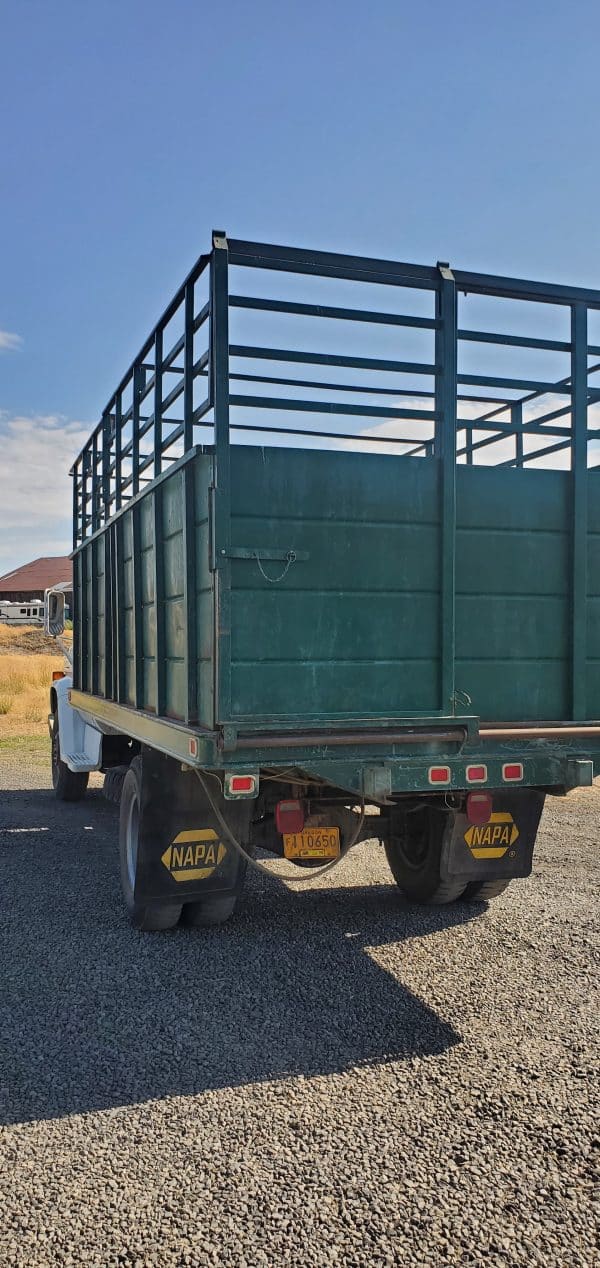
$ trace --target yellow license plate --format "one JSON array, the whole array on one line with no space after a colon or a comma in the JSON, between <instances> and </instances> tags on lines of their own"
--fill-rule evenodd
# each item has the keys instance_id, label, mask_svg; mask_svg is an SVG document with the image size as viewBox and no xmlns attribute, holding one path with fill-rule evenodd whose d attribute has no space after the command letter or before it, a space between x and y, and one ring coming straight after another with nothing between
<instances>
[{"instance_id":1,"label":"yellow license plate","mask_svg":"<svg viewBox=\"0 0 600 1268\"><path fill-rule=\"evenodd\" d=\"M285 857L289 859L334 859L340 856L340 830L336 827L327 828L321 827L307 827L302 832L283 835Z\"/></svg>"}]
</instances>

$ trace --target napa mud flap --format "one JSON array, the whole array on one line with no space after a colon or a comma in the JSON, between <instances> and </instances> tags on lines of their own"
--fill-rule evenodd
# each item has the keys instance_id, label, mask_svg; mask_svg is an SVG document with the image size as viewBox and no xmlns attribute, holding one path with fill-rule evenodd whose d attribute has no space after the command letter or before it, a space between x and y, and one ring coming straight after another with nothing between
<instances>
[{"instance_id":1,"label":"napa mud flap","mask_svg":"<svg viewBox=\"0 0 600 1268\"><path fill-rule=\"evenodd\" d=\"M486 824L470 824L466 814L457 812L450 816L442 848L441 863L441 875L443 879L463 879L467 882L473 881L527 877L531 874L534 845L545 798L543 793L534 790L506 791L492 792L493 804L491 817Z\"/></svg>"},{"instance_id":2,"label":"napa mud flap","mask_svg":"<svg viewBox=\"0 0 600 1268\"><path fill-rule=\"evenodd\" d=\"M179 762L146 748L142 755L142 794L135 899L141 903L169 897L184 902L195 901L212 894L233 895L239 892L243 883L246 866L221 829L198 778L192 770L183 770ZM221 811L233 835L244 845L248 840L251 808L250 802L225 802L219 795L219 784L213 778L214 790Z\"/></svg>"}]
</instances>

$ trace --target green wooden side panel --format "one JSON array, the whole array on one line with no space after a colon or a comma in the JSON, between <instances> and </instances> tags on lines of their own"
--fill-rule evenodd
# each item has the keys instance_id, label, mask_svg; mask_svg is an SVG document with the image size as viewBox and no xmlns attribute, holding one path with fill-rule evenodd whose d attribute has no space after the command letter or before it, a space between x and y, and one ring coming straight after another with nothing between
<instances>
[{"instance_id":1,"label":"green wooden side panel","mask_svg":"<svg viewBox=\"0 0 600 1268\"><path fill-rule=\"evenodd\" d=\"M123 577L121 623L123 644L122 650L125 661L124 680L125 697L123 702L132 706L135 704L135 660L133 546L132 517L130 511L122 515L121 542L122 553L121 562Z\"/></svg>"},{"instance_id":2,"label":"green wooden side panel","mask_svg":"<svg viewBox=\"0 0 600 1268\"><path fill-rule=\"evenodd\" d=\"M568 719L570 715L570 574L570 477L566 472L475 467L457 467L456 602L456 688L471 697L473 709L482 719L503 721Z\"/></svg>"},{"instance_id":3,"label":"green wooden side panel","mask_svg":"<svg viewBox=\"0 0 600 1268\"><path fill-rule=\"evenodd\" d=\"M164 630L165 688L166 714L174 718L185 718L187 689L185 584L186 563L184 557L183 514L184 507L182 485L184 472L179 472L163 483L161 509L162 531Z\"/></svg>"},{"instance_id":4,"label":"green wooden side panel","mask_svg":"<svg viewBox=\"0 0 600 1268\"><path fill-rule=\"evenodd\" d=\"M208 491L212 478L212 456L199 454L194 459L189 543L186 539L184 486L185 472L182 467L146 491L134 508L126 508L119 518L118 558L119 578L111 578L112 562L106 576L107 545L110 527L80 549L77 576L87 577L81 593L81 616L84 654L81 658L78 681L84 691L112 699L116 671L111 659L119 653L123 659L121 702L153 713L157 712L159 666L164 680L163 716L184 722L188 711L188 674L192 665L197 688L192 706L192 720L211 727L213 722L213 586L209 568ZM121 596L119 613L106 606L112 582ZM188 599L196 621L195 637L188 650ZM161 548L156 554L155 521L157 514ZM138 549L135 545L134 514L138 524ZM111 662L109 667L106 660L107 636ZM139 679L139 694L136 699L136 680ZM161 490L155 507L157 486Z\"/></svg>"},{"instance_id":5,"label":"green wooden side panel","mask_svg":"<svg viewBox=\"0 0 600 1268\"><path fill-rule=\"evenodd\" d=\"M108 566L106 555L106 537L97 539L96 548L96 578L98 613L98 689L100 694L105 694L107 689L106 633L107 610L106 585L109 581Z\"/></svg>"},{"instance_id":6,"label":"green wooden side panel","mask_svg":"<svg viewBox=\"0 0 600 1268\"><path fill-rule=\"evenodd\" d=\"M588 475L588 541L587 564L587 617L586 630L587 652L586 694L586 715L588 719L600 717L600 470L589 470Z\"/></svg>"},{"instance_id":7,"label":"green wooden side panel","mask_svg":"<svg viewBox=\"0 0 600 1268\"><path fill-rule=\"evenodd\" d=\"M194 461L194 526L196 569L196 579L195 583L196 601L197 656L196 660L198 717L205 726L212 727L214 722L214 579L209 564L210 533L209 526L209 489L213 479L213 460L211 454L199 454Z\"/></svg>"},{"instance_id":8,"label":"green wooden side panel","mask_svg":"<svg viewBox=\"0 0 600 1268\"><path fill-rule=\"evenodd\" d=\"M339 716L387 717L416 711L430 714L440 709L439 564L438 463L413 459L302 450L232 448L232 545L236 548L307 552L308 559L295 561L280 581L285 561L234 558L232 565L232 717L239 718L283 719Z\"/></svg>"},{"instance_id":9,"label":"green wooden side panel","mask_svg":"<svg viewBox=\"0 0 600 1268\"><path fill-rule=\"evenodd\" d=\"M82 688L95 694L104 694L106 669L105 658L105 551L104 537L100 537L86 545L84 549L86 559L83 590L80 608L84 625L82 636L83 663L82 670Z\"/></svg>"}]
</instances>

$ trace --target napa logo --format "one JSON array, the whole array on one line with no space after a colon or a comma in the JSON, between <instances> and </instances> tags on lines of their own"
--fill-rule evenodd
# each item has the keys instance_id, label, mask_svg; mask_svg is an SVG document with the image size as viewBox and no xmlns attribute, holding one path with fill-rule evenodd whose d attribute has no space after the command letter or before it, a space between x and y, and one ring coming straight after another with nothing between
<instances>
[{"instance_id":1,"label":"napa logo","mask_svg":"<svg viewBox=\"0 0 600 1268\"><path fill-rule=\"evenodd\" d=\"M176 882L182 882L196 880L204 880L210 877L226 856L227 852L226 847L213 829L193 829L180 832L161 856L162 862Z\"/></svg>"},{"instance_id":2,"label":"napa logo","mask_svg":"<svg viewBox=\"0 0 600 1268\"><path fill-rule=\"evenodd\" d=\"M481 859L502 858L518 838L519 832L511 814L507 812L497 812L491 814L490 820L485 825L471 825L464 834L464 838L474 857Z\"/></svg>"}]
</instances>

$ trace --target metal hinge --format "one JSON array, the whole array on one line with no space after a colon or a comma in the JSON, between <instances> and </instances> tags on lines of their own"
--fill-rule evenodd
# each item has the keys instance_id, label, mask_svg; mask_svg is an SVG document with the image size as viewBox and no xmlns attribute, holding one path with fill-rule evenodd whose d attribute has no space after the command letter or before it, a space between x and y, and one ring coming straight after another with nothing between
<instances>
[{"instance_id":1,"label":"metal hinge","mask_svg":"<svg viewBox=\"0 0 600 1268\"><path fill-rule=\"evenodd\" d=\"M298 551L292 548L284 549L270 549L243 547L230 547L221 549L219 554L232 559L247 560L257 560L266 562L273 561L288 561L292 562L309 560L308 552Z\"/></svg>"},{"instance_id":2,"label":"metal hinge","mask_svg":"<svg viewBox=\"0 0 600 1268\"><path fill-rule=\"evenodd\" d=\"M292 565L298 561L306 561L309 557L307 552L297 551L292 548L287 550L237 547L229 547L218 550L218 558L215 566L226 559L233 559L256 562L258 569L265 581L271 584L282 582ZM263 563L283 560L285 566L278 575L272 576L264 570Z\"/></svg>"}]
</instances>

